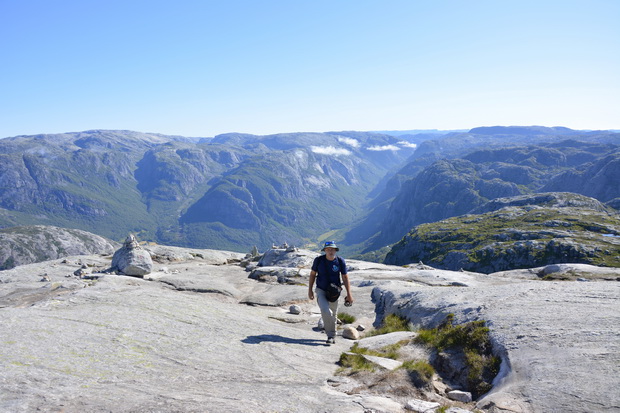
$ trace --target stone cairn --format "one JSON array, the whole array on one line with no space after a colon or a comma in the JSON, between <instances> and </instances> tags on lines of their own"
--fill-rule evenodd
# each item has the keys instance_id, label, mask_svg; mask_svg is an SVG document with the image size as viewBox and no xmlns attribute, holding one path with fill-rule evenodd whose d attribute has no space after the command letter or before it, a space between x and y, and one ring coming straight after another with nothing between
<instances>
[{"instance_id":1,"label":"stone cairn","mask_svg":"<svg viewBox=\"0 0 620 413\"><path fill-rule=\"evenodd\" d=\"M112 260L112 269L117 271L117 273L133 276L143 276L150 273L152 271L153 263L150 253L142 248L133 234L130 234L126 239L122 247L114 253Z\"/></svg>"}]
</instances>

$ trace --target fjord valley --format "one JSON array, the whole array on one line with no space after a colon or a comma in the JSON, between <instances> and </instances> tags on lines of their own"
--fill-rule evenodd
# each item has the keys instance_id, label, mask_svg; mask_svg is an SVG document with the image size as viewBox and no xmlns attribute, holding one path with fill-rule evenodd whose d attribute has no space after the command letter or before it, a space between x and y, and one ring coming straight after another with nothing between
<instances>
[{"instance_id":1,"label":"fjord valley","mask_svg":"<svg viewBox=\"0 0 620 413\"><path fill-rule=\"evenodd\" d=\"M190 138L125 131L98 130L52 135L19 136L0 140L0 225L6 233L14 226L47 225L85 230L119 242L132 232L145 241L196 248L208 248L247 252L255 245L262 251L274 244L311 245L329 237L340 241L346 254L381 261L393 246L418 225L489 210L484 205L498 199L529 196L529 201L513 208L530 208L538 202L535 193L576 193L597 200L597 210L609 217L600 233L611 235L603 238L612 257L618 255L615 235L619 235L617 211L620 195L620 134L613 131L578 131L565 128L525 127L491 127L461 131L396 133L354 132L298 133L261 136L231 133L209 138ZM566 221L579 220L595 204L586 202L584 207L558 219ZM404 253L400 245L399 263L419 261L415 253ZM526 237L538 239L531 230ZM436 264L442 261L423 255Z\"/></svg>"}]
</instances>

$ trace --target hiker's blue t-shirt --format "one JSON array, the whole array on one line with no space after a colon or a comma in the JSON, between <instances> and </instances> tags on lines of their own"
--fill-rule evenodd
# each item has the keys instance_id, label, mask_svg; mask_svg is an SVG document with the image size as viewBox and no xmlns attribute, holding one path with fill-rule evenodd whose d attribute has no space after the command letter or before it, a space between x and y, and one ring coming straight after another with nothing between
<instances>
[{"instance_id":1,"label":"hiker's blue t-shirt","mask_svg":"<svg viewBox=\"0 0 620 413\"><path fill-rule=\"evenodd\" d=\"M341 285L341 281L340 274L346 275L346 264L343 258L338 256L332 261L328 260L324 254L315 258L311 269L317 273L316 283L317 287L325 291L328 287L330 283L334 283L339 286Z\"/></svg>"}]
</instances>

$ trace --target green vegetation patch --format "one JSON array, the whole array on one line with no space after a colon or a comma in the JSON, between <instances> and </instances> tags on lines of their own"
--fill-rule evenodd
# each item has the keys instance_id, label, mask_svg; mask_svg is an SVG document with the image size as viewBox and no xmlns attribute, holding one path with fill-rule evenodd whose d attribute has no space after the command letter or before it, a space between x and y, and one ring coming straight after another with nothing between
<instances>
[{"instance_id":1,"label":"green vegetation patch","mask_svg":"<svg viewBox=\"0 0 620 413\"><path fill-rule=\"evenodd\" d=\"M384 347L378 350L373 350L359 346L357 342L353 346L350 351L355 354L366 355L388 358L396 360L398 356L398 349L401 347L392 345Z\"/></svg>"},{"instance_id":2,"label":"green vegetation patch","mask_svg":"<svg viewBox=\"0 0 620 413\"><path fill-rule=\"evenodd\" d=\"M360 354L342 353L338 363L341 367L336 373L342 373L348 370L352 373L363 371L373 372L376 371L377 367L375 364L367 360Z\"/></svg>"},{"instance_id":3,"label":"green vegetation patch","mask_svg":"<svg viewBox=\"0 0 620 413\"><path fill-rule=\"evenodd\" d=\"M337 318L345 324L351 324L355 322L356 318L356 317L347 313L343 312L339 312Z\"/></svg>"},{"instance_id":4,"label":"green vegetation patch","mask_svg":"<svg viewBox=\"0 0 620 413\"><path fill-rule=\"evenodd\" d=\"M492 354L492 348L489 336L489 330L485 325L485 321L474 321L459 325L454 325L454 314L449 314L441 325L433 329L421 329L415 339L415 343L424 344L438 352L445 352L457 357L463 357L466 368L466 384L475 399L491 389L493 380L499 371L501 359Z\"/></svg>"},{"instance_id":5,"label":"green vegetation patch","mask_svg":"<svg viewBox=\"0 0 620 413\"><path fill-rule=\"evenodd\" d=\"M363 372L376 372L378 369L376 365L365 358L365 356L373 356L398 360L401 355L400 351L402 347L411 343L411 340L403 340L377 349L372 349L360 347L358 343L354 344L349 352L341 354L339 362L340 367L337 374L353 374ZM405 359L400 369L406 371L410 381L415 387L420 388L427 387L430 383L435 372L434 367L425 360L409 359ZM408 329L408 324L406 320L394 315L391 315L385 318L387 320L384 324L384 329L378 330L387 333L394 331L400 331L404 328Z\"/></svg>"},{"instance_id":6,"label":"green vegetation patch","mask_svg":"<svg viewBox=\"0 0 620 413\"><path fill-rule=\"evenodd\" d=\"M407 319L393 314L388 314L384 319L379 329L372 331L367 334L367 337L395 332L400 331L413 331Z\"/></svg>"},{"instance_id":7,"label":"green vegetation patch","mask_svg":"<svg viewBox=\"0 0 620 413\"><path fill-rule=\"evenodd\" d=\"M362 371L368 371L372 372L376 371L377 367L374 363L370 362L364 358L364 355L388 358L395 360L398 358L398 351L404 344L408 343L408 339L396 344L386 346L377 350L372 350L364 347L360 347L358 343L355 343L349 352L341 354L338 364L341 366L339 373L347 371L351 374Z\"/></svg>"},{"instance_id":8,"label":"green vegetation patch","mask_svg":"<svg viewBox=\"0 0 620 413\"><path fill-rule=\"evenodd\" d=\"M387 254L385 262L397 265L420 261L436 267L454 270L462 269L486 273L521 268L528 268L563 262L583 263L600 266L619 267L620 245L613 236L619 234L620 222L618 215L586 209L534 207L528 208L511 207L479 215L468 215L420 225L416 227Z\"/></svg>"},{"instance_id":9,"label":"green vegetation patch","mask_svg":"<svg viewBox=\"0 0 620 413\"><path fill-rule=\"evenodd\" d=\"M412 359L404 361L401 368L405 369L408 373L411 380L416 387L424 387L430 383L435 372L435 370L430 363L423 360L416 360Z\"/></svg>"},{"instance_id":10,"label":"green vegetation patch","mask_svg":"<svg viewBox=\"0 0 620 413\"><path fill-rule=\"evenodd\" d=\"M352 258L360 260L372 262L383 263L388 253L390 252L391 248L390 246L384 246L382 248L362 254L354 255Z\"/></svg>"}]
</instances>

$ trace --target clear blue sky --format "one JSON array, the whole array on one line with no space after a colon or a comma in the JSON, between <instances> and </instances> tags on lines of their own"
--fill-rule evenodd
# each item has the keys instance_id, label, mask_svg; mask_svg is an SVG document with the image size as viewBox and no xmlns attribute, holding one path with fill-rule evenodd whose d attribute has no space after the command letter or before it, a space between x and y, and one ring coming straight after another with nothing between
<instances>
[{"instance_id":1,"label":"clear blue sky","mask_svg":"<svg viewBox=\"0 0 620 413\"><path fill-rule=\"evenodd\" d=\"M119 129L203 137L229 132L263 134L300 131L456 129L496 125L529 125L564 126L579 129L620 129L620 0L494 0L426 1L358 0L223 0L219 1L153 0L0 0L0 137L41 133L53 133L98 129Z\"/></svg>"}]
</instances>

